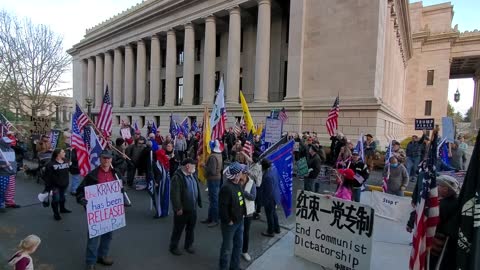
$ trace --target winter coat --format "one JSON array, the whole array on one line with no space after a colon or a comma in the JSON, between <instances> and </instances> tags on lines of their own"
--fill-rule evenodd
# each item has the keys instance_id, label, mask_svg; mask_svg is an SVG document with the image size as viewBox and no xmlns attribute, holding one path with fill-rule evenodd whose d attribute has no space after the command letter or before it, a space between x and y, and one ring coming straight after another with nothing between
<instances>
[{"instance_id":1,"label":"winter coat","mask_svg":"<svg viewBox=\"0 0 480 270\"><path fill-rule=\"evenodd\" d=\"M227 224L231 221L234 223L237 223L243 220L244 215L246 215L246 211L244 197L242 188L239 184L235 184L230 181L226 181L223 185L220 190L219 197L219 213L220 219L222 223Z\"/></svg>"},{"instance_id":2,"label":"winter coat","mask_svg":"<svg viewBox=\"0 0 480 270\"><path fill-rule=\"evenodd\" d=\"M208 180L220 180L222 176L222 167L223 163L222 154L213 152L208 158L205 167L206 176Z\"/></svg>"},{"instance_id":3,"label":"winter coat","mask_svg":"<svg viewBox=\"0 0 480 270\"><path fill-rule=\"evenodd\" d=\"M47 165L43 178L45 182L45 191L49 191L55 188L67 188L69 184L69 163L65 160L62 164L55 160L51 160Z\"/></svg>"},{"instance_id":4,"label":"winter coat","mask_svg":"<svg viewBox=\"0 0 480 270\"><path fill-rule=\"evenodd\" d=\"M171 193L170 197L172 205L173 210L176 211L180 210L187 211L193 211L196 209L191 209L188 202L189 198L187 198L188 191L187 190L186 176L180 167L176 171L171 179L171 189L170 193ZM196 177L194 176L197 182L197 194L198 194L196 199L198 207L202 208L202 203L200 189L198 181Z\"/></svg>"}]
</instances>

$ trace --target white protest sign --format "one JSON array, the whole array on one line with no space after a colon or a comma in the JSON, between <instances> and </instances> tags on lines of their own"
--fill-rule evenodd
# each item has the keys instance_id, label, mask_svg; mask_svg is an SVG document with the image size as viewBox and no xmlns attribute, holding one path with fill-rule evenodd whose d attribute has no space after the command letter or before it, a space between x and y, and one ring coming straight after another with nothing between
<instances>
[{"instance_id":1,"label":"white protest sign","mask_svg":"<svg viewBox=\"0 0 480 270\"><path fill-rule=\"evenodd\" d=\"M271 143L275 143L281 139L282 133L282 121L277 119L269 118L267 116L266 120L265 129L265 142Z\"/></svg>"},{"instance_id":2,"label":"white protest sign","mask_svg":"<svg viewBox=\"0 0 480 270\"><path fill-rule=\"evenodd\" d=\"M122 138L125 139L130 139L131 137L131 133L129 128L123 128L120 130Z\"/></svg>"},{"instance_id":3,"label":"white protest sign","mask_svg":"<svg viewBox=\"0 0 480 270\"><path fill-rule=\"evenodd\" d=\"M93 238L126 226L123 195L121 192L122 186L121 181L118 180L85 187L85 199L89 202L86 206L87 214L87 220L89 232L89 238Z\"/></svg>"},{"instance_id":4,"label":"white protest sign","mask_svg":"<svg viewBox=\"0 0 480 270\"><path fill-rule=\"evenodd\" d=\"M372 194L371 206L375 208L375 213L379 216L397 221L406 221L405 216L410 214L412 210L411 202L411 198L398 196L389 194L383 192L373 191Z\"/></svg>"},{"instance_id":5,"label":"white protest sign","mask_svg":"<svg viewBox=\"0 0 480 270\"><path fill-rule=\"evenodd\" d=\"M297 194L295 235L295 255L301 257L330 269L359 270L369 270L371 262L374 216L374 211L371 207L355 202L343 200L335 198L330 198L316 193L299 190Z\"/></svg>"}]
</instances>

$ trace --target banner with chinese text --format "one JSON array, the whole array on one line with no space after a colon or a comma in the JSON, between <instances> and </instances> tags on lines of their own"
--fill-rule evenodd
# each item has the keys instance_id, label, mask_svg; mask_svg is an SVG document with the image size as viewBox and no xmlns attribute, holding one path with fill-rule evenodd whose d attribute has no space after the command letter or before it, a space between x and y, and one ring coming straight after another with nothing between
<instances>
[{"instance_id":1,"label":"banner with chinese text","mask_svg":"<svg viewBox=\"0 0 480 270\"><path fill-rule=\"evenodd\" d=\"M374 209L368 206L355 202L328 197L316 193L299 190L297 194L295 236L295 255L301 257L330 269L339 270L369 270L371 263L372 245L373 239Z\"/></svg>"},{"instance_id":2,"label":"banner with chinese text","mask_svg":"<svg viewBox=\"0 0 480 270\"><path fill-rule=\"evenodd\" d=\"M121 181L118 180L85 187L85 199L89 202L86 206L88 227L89 231L89 238L93 238L126 226L123 195L121 191L122 187Z\"/></svg>"}]
</instances>

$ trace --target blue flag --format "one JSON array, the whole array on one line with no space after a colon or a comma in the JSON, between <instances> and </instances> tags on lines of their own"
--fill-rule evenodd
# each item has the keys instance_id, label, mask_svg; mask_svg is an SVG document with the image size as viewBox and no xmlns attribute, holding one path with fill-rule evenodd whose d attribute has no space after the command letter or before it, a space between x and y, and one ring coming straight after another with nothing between
<instances>
[{"instance_id":1,"label":"blue flag","mask_svg":"<svg viewBox=\"0 0 480 270\"><path fill-rule=\"evenodd\" d=\"M199 128L198 130L198 125L196 120L194 120L191 125L191 127L190 131L195 132L195 133L198 132Z\"/></svg>"},{"instance_id":2,"label":"blue flag","mask_svg":"<svg viewBox=\"0 0 480 270\"><path fill-rule=\"evenodd\" d=\"M354 150L358 152L359 156L363 162L366 162L364 155L364 137L363 133L362 133L359 138Z\"/></svg>"},{"instance_id":3,"label":"blue flag","mask_svg":"<svg viewBox=\"0 0 480 270\"><path fill-rule=\"evenodd\" d=\"M183 134L185 135L183 136L187 136L188 133L190 128L189 127L188 121L188 117L185 117L183 121L182 121L180 126Z\"/></svg>"},{"instance_id":4,"label":"blue flag","mask_svg":"<svg viewBox=\"0 0 480 270\"><path fill-rule=\"evenodd\" d=\"M92 169L93 168L98 167L100 164L100 155L103 149L95 132L93 129L94 128L90 126L84 129L84 140L87 147L87 149L89 153L89 161Z\"/></svg>"},{"instance_id":5,"label":"blue flag","mask_svg":"<svg viewBox=\"0 0 480 270\"><path fill-rule=\"evenodd\" d=\"M151 131L154 135L155 133L156 135L157 129L155 122L156 121L152 121Z\"/></svg>"},{"instance_id":6,"label":"blue flag","mask_svg":"<svg viewBox=\"0 0 480 270\"><path fill-rule=\"evenodd\" d=\"M263 128L261 135L260 142L261 140L261 150L262 154L267 148L268 150L269 144L269 143L265 141L266 129L267 128Z\"/></svg>"},{"instance_id":7,"label":"blue flag","mask_svg":"<svg viewBox=\"0 0 480 270\"><path fill-rule=\"evenodd\" d=\"M278 188L280 193L281 203L286 217L290 216L292 211L292 203L293 181L293 152L294 140L290 140L289 142L280 147L274 152L268 155L266 158L271 161L273 166L276 171L278 181L278 185L276 185Z\"/></svg>"},{"instance_id":8,"label":"blue flag","mask_svg":"<svg viewBox=\"0 0 480 270\"><path fill-rule=\"evenodd\" d=\"M54 129L52 129L51 132L50 136L51 138L51 144L53 149L57 148L57 146L59 139L60 134L60 130Z\"/></svg>"},{"instance_id":9,"label":"blue flag","mask_svg":"<svg viewBox=\"0 0 480 270\"><path fill-rule=\"evenodd\" d=\"M169 132L173 138L177 136L178 135L178 131L177 126L178 126L176 122L173 118L173 116L171 113L170 117L170 121Z\"/></svg>"}]
</instances>

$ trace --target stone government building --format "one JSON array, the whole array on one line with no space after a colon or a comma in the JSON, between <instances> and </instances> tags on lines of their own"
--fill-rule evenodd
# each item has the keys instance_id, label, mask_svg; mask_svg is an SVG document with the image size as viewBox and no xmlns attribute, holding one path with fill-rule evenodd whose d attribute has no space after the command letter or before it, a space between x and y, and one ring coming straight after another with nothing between
<instances>
[{"instance_id":1,"label":"stone government building","mask_svg":"<svg viewBox=\"0 0 480 270\"><path fill-rule=\"evenodd\" d=\"M263 121L271 109L285 107L289 116L283 131L301 132L306 130L318 132L324 141L328 140L325 124L326 117L336 96L340 96L339 130L349 137L356 139L361 132L374 134L383 145L393 138L401 139L413 132L413 118L435 118L439 124L441 117L446 115L448 79L452 77L472 77L476 73L475 96L478 100L478 70L480 59L480 32L460 33L451 27L454 7L449 3L424 8L421 2L409 5L407 0L359 0L355 1L281 0L147 0L86 31L85 37L69 51L73 58L73 86L74 98L85 106L86 97L94 99L93 113L98 112L106 84L112 91L114 126L118 126L121 120L137 121L141 127L153 119L165 133L168 129L170 114L201 120L204 105L212 106L220 77L224 78L229 127L242 115L239 103L239 90L243 90L255 121ZM475 118L479 118L479 107L475 105Z\"/></svg>"}]
</instances>

